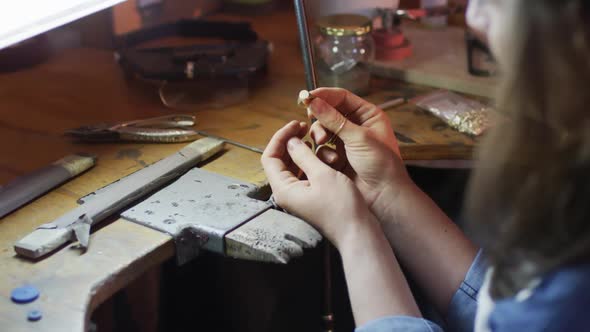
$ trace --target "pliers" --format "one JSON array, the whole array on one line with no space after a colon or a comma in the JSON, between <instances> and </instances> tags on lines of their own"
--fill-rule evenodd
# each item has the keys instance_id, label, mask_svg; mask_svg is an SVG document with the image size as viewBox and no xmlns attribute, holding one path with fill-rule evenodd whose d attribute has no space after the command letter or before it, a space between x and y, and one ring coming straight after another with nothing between
<instances>
[{"instance_id":1,"label":"pliers","mask_svg":"<svg viewBox=\"0 0 590 332\"><path fill-rule=\"evenodd\" d=\"M191 115L176 114L146 119L124 122L113 124L100 124L89 126L85 126L69 130L65 134L77 140L85 142L118 142L122 141L131 142L162 143L174 143L192 141L196 140L199 135L197 131L188 128L195 124L195 117Z\"/></svg>"},{"instance_id":2,"label":"pliers","mask_svg":"<svg viewBox=\"0 0 590 332\"><path fill-rule=\"evenodd\" d=\"M66 131L65 134L81 142L132 142L155 143L176 143L192 141L196 140L200 136L204 136L218 139L232 145L262 154L264 150L211 134L207 132L190 128L195 125L195 117L191 115L181 114L176 114L139 120L123 122L116 124L100 124L89 126L84 126Z\"/></svg>"}]
</instances>

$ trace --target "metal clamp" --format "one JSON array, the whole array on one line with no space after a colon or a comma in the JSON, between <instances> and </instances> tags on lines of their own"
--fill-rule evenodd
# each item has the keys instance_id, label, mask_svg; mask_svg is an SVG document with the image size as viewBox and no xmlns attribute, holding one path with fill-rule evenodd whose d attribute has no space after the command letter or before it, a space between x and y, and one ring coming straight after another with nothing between
<instances>
[{"instance_id":1,"label":"metal clamp","mask_svg":"<svg viewBox=\"0 0 590 332\"><path fill-rule=\"evenodd\" d=\"M194 168L175 182L153 195L134 207L122 213L123 218L171 235L175 238L177 262L181 265L197 257L202 249L225 254L224 239L226 234L261 214L272 207L272 203L252 198L259 189L254 185L200 169Z\"/></svg>"}]
</instances>

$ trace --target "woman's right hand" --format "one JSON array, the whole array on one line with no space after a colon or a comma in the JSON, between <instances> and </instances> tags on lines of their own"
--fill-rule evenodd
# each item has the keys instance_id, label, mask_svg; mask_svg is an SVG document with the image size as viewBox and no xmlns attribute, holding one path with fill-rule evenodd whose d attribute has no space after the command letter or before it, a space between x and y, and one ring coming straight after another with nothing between
<instances>
[{"instance_id":1,"label":"woman's right hand","mask_svg":"<svg viewBox=\"0 0 590 332\"><path fill-rule=\"evenodd\" d=\"M323 159L332 160L338 159L339 168L353 180L361 192L365 200L370 207L375 207L379 200L385 200L389 205L407 187L413 185L407 173L400 154L398 144L388 117L381 109L346 90L338 88L321 88L310 92L314 98L310 103L308 109L317 120L312 126L311 131L312 139L319 145L326 143L334 133L338 133L337 151L325 149ZM373 212L379 215L376 207Z\"/></svg>"},{"instance_id":2,"label":"woman's right hand","mask_svg":"<svg viewBox=\"0 0 590 332\"><path fill-rule=\"evenodd\" d=\"M312 137L319 144L325 143L336 131L341 141L336 151L342 152L338 155L354 172L350 175L345 168L343 172L354 180L355 184L369 205L370 210L380 223L382 229L395 252L395 256L402 261L413 277L431 298L441 312L446 312L453 295L463 280L477 252L477 248L467 239L461 231L436 205L432 200L417 187L409 177L402 161L397 143L388 116L374 105L342 89L324 88L310 92L316 98L311 101L309 109L317 120L312 127Z\"/></svg>"}]
</instances>

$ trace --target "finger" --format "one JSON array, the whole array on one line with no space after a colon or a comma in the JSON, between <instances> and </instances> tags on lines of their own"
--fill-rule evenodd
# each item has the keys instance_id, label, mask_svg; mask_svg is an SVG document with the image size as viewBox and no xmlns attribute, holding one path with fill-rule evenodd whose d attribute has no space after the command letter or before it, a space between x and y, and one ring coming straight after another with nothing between
<instances>
[{"instance_id":1,"label":"finger","mask_svg":"<svg viewBox=\"0 0 590 332\"><path fill-rule=\"evenodd\" d=\"M336 150L330 147L323 145L318 150L316 154L320 159L334 170L342 172L346 167L347 160L344 154L341 154Z\"/></svg>"},{"instance_id":2,"label":"finger","mask_svg":"<svg viewBox=\"0 0 590 332\"><path fill-rule=\"evenodd\" d=\"M336 154L338 155L338 159L334 166L333 166L336 170L341 171L345 170L347 165L349 164L348 158L347 157L344 143L339 139L337 138L335 143L336 147Z\"/></svg>"},{"instance_id":3,"label":"finger","mask_svg":"<svg viewBox=\"0 0 590 332\"><path fill-rule=\"evenodd\" d=\"M342 166L339 165L338 171L346 175L346 176L354 181L355 177L356 177L356 173L351 165L346 152L346 148L343 142L339 139L337 139L335 144L337 153L338 153L341 160L339 163L342 163Z\"/></svg>"},{"instance_id":4,"label":"finger","mask_svg":"<svg viewBox=\"0 0 590 332\"><path fill-rule=\"evenodd\" d=\"M289 170L281 160L277 158L268 158L262 161L262 165L264 169L266 175L273 192L277 192L282 191L287 187L294 183L299 181L295 174Z\"/></svg>"},{"instance_id":5,"label":"finger","mask_svg":"<svg viewBox=\"0 0 590 332\"><path fill-rule=\"evenodd\" d=\"M365 100L355 95L347 90L340 88L319 88L310 92L314 97L319 98L325 101L333 107L338 109L344 114L353 112L360 108L364 103L368 103Z\"/></svg>"},{"instance_id":6,"label":"finger","mask_svg":"<svg viewBox=\"0 0 590 332\"><path fill-rule=\"evenodd\" d=\"M318 120L311 125L310 136L313 141L318 145L320 145L324 144L328 141L330 136L329 135L325 128L324 128Z\"/></svg>"},{"instance_id":7,"label":"finger","mask_svg":"<svg viewBox=\"0 0 590 332\"><path fill-rule=\"evenodd\" d=\"M287 141L292 137L297 135L300 129L300 124L296 121L291 121L276 132L270 140L262 155L261 159L272 157L280 157L284 156L286 151L285 149Z\"/></svg>"},{"instance_id":8,"label":"finger","mask_svg":"<svg viewBox=\"0 0 590 332\"><path fill-rule=\"evenodd\" d=\"M342 139L345 144L353 143L361 139L365 129L350 121L341 113L329 104L320 98L315 98L310 105L310 108L321 125L326 129L335 134Z\"/></svg>"},{"instance_id":9,"label":"finger","mask_svg":"<svg viewBox=\"0 0 590 332\"><path fill-rule=\"evenodd\" d=\"M289 154L296 165L306 174L308 179L312 180L317 177L317 175L321 173L328 168L312 151L307 145L305 145L301 139L295 137L290 139L287 144L287 149Z\"/></svg>"},{"instance_id":10,"label":"finger","mask_svg":"<svg viewBox=\"0 0 590 332\"><path fill-rule=\"evenodd\" d=\"M283 158L284 164L285 162L286 168L287 170L292 173L297 177L299 178L298 173L299 175L300 171L297 165L292 161L291 157L287 154L287 156Z\"/></svg>"},{"instance_id":11,"label":"finger","mask_svg":"<svg viewBox=\"0 0 590 332\"><path fill-rule=\"evenodd\" d=\"M292 167L292 171L296 176L299 180L306 180L307 178L304 172L292 161L291 157L289 157L291 161ZM310 149L313 150L313 145L312 143L308 141L304 141L305 145Z\"/></svg>"},{"instance_id":12,"label":"finger","mask_svg":"<svg viewBox=\"0 0 590 332\"><path fill-rule=\"evenodd\" d=\"M307 135L309 126L308 125L306 122L300 122L299 124L300 130L299 128L299 132L297 136L301 138L305 137Z\"/></svg>"},{"instance_id":13,"label":"finger","mask_svg":"<svg viewBox=\"0 0 590 332\"><path fill-rule=\"evenodd\" d=\"M340 158L335 150L329 147L324 145L319 145L318 150L317 149L316 154L321 161L333 168L337 169L333 166L337 164Z\"/></svg>"},{"instance_id":14,"label":"finger","mask_svg":"<svg viewBox=\"0 0 590 332\"><path fill-rule=\"evenodd\" d=\"M313 120L314 118L313 114L310 109L309 106L306 110L307 117L309 120Z\"/></svg>"},{"instance_id":15,"label":"finger","mask_svg":"<svg viewBox=\"0 0 590 332\"><path fill-rule=\"evenodd\" d=\"M297 167L289 155L290 154L284 153L282 159L286 166L288 171L294 174L298 179L300 172L299 167ZM305 122L299 122L299 132L297 133L297 137L303 138L307 134L308 130L308 124ZM284 148L286 144L284 144L283 147ZM289 126L292 124L288 124Z\"/></svg>"},{"instance_id":16,"label":"finger","mask_svg":"<svg viewBox=\"0 0 590 332\"><path fill-rule=\"evenodd\" d=\"M300 123L296 121L292 121L276 132L271 139L261 158L261 162L267 176L269 183L274 190L278 190L282 187L298 180L294 174L289 168L289 164L292 163L289 154L286 153L286 146L287 142L291 137L295 137L301 129Z\"/></svg>"},{"instance_id":17,"label":"finger","mask_svg":"<svg viewBox=\"0 0 590 332\"><path fill-rule=\"evenodd\" d=\"M347 90L340 88L318 88L310 93L315 97L323 100L341 113L348 116L350 120L360 125L370 119L375 115L382 112L382 111L373 104L354 94Z\"/></svg>"}]
</instances>

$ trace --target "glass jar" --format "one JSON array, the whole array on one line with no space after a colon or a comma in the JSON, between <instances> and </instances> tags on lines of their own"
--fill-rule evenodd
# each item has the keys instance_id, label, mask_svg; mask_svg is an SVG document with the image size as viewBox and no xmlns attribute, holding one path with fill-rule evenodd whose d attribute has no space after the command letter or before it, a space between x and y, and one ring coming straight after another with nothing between
<instances>
[{"instance_id":1,"label":"glass jar","mask_svg":"<svg viewBox=\"0 0 590 332\"><path fill-rule=\"evenodd\" d=\"M369 62L373 60L375 47L371 34L371 19L361 15L337 14L320 18L317 23L321 34L315 39L316 57L316 69L320 86L331 87L339 87L347 89L358 95L367 95L369 91L370 75Z\"/></svg>"}]
</instances>

